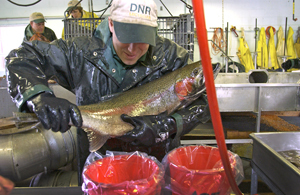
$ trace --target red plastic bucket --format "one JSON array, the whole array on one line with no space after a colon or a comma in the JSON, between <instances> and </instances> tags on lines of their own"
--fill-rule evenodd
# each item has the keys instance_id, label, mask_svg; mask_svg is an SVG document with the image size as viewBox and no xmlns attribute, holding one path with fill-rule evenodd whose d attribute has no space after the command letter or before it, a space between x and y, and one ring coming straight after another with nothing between
<instances>
[{"instance_id":1,"label":"red plastic bucket","mask_svg":"<svg viewBox=\"0 0 300 195\"><path fill-rule=\"evenodd\" d=\"M214 194L230 194L230 185L227 179L222 163L218 148L207 146L188 146L178 148L170 152L167 157L170 174L171 187L173 194L191 195L194 194L205 194L209 195ZM235 170L236 162L235 156L232 153L228 152L229 158L231 164L232 170Z\"/></svg>"},{"instance_id":2,"label":"red plastic bucket","mask_svg":"<svg viewBox=\"0 0 300 195\"><path fill-rule=\"evenodd\" d=\"M107 157L98 160L87 166L83 174L84 181L89 195L115 195L119 194L134 195L141 194L145 195L160 194L161 190L161 185L163 181L164 171L162 171L162 165L159 166L156 162L148 158L143 157L135 155L119 155L111 157Z\"/></svg>"}]
</instances>

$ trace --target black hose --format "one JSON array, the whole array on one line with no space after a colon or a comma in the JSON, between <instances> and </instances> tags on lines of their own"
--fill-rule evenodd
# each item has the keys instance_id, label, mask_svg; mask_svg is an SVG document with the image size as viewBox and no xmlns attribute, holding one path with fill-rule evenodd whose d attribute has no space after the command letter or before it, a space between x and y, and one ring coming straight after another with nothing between
<instances>
[{"instance_id":1,"label":"black hose","mask_svg":"<svg viewBox=\"0 0 300 195\"><path fill-rule=\"evenodd\" d=\"M103 11L103 12L99 18L103 18L102 17L107 10L111 5L112 4L112 0L111 0L109 4L105 9L98 11L93 11L95 12L99 12Z\"/></svg>"},{"instance_id":2,"label":"black hose","mask_svg":"<svg viewBox=\"0 0 300 195\"><path fill-rule=\"evenodd\" d=\"M163 0L160 0L160 1L165 8L172 17L173 17L173 16L170 11L169 11L165 5L162 1Z\"/></svg>"},{"instance_id":3,"label":"black hose","mask_svg":"<svg viewBox=\"0 0 300 195\"><path fill-rule=\"evenodd\" d=\"M185 2L186 1L181 0L180 1L184 3L189 10L190 14L194 14L192 13L193 7Z\"/></svg>"},{"instance_id":4,"label":"black hose","mask_svg":"<svg viewBox=\"0 0 300 195\"><path fill-rule=\"evenodd\" d=\"M22 6L26 7L27 6L31 6L36 4L40 2L42 0L37 0L36 2L29 4L19 4L14 2L10 0L8 0L9 2L13 4L18 6Z\"/></svg>"}]
</instances>

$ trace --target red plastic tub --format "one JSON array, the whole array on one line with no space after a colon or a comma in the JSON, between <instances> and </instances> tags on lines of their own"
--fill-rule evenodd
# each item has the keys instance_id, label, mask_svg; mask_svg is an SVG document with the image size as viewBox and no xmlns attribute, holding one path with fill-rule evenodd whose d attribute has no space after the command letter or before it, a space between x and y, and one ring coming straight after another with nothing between
<instances>
[{"instance_id":1,"label":"red plastic tub","mask_svg":"<svg viewBox=\"0 0 300 195\"><path fill-rule=\"evenodd\" d=\"M170 175L170 184L173 194L191 195L194 194L218 194L222 195L226 194L230 194L231 189L224 170L218 148L207 146L189 146L178 148L170 152L167 156L167 162L169 167ZM229 158L233 172L235 169L236 163L236 159L234 155L230 152L228 152Z\"/></svg>"},{"instance_id":2,"label":"red plastic tub","mask_svg":"<svg viewBox=\"0 0 300 195\"><path fill-rule=\"evenodd\" d=\"M135 155L119 155L111 157L107 157L98 160L87 166L83 174L84 181L89 195L125 195L136 195L140 194L146 195L150 195L160 194L161 190L161 184L165 181L163 180L164 172L161 164L159 167L158 163L148 158L143 157Z\"/></svg>"}]
</instances>

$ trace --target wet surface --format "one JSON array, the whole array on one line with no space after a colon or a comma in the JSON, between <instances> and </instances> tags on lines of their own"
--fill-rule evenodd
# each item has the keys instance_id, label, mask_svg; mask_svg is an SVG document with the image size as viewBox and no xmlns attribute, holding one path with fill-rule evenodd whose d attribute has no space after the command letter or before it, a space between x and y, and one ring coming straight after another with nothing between
<instances>
[{"instance_id":1,"label":"wet surface","mask_svg":"<svg viewBox=\"0 0 300 195\"><path fill-rule=\"evenodd\" d=\"M289 150L287 151L283 151L277 152L281 155L287 160L297 167L299 170L300 168L300 150Z\"/></svg>"}]
</instances>

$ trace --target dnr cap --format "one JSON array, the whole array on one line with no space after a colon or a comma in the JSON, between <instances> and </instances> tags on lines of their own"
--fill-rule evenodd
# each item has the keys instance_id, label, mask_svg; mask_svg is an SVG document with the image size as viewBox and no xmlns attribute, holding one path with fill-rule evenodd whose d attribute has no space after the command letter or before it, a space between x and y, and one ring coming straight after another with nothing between
<instances>
[{"instance_id":1,"label":"dnr cap","mask_svg":"<svg viewBox=\"0 0 300 195\"><path fill-rule=\"evenodd\" d=\"M46 22L44 17L42 13L38 12L35 12L31 14L29 18L30 22L32 21L36 23Z\"/></svg>"},{"instance_id":2,"label":"dnr cap","mask_svg":"<svg viewBox=\"0 0 300 195\"><path fill-rule=\"evenodd\" d=\"M109 17L113 20L115 32L117 37L120 42L125 43L146 43L154 46L156 45L155 41L157 30L157 6L153 0L113 0L110 11L112 15Z\"/></svg>"}]
</instances>

